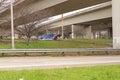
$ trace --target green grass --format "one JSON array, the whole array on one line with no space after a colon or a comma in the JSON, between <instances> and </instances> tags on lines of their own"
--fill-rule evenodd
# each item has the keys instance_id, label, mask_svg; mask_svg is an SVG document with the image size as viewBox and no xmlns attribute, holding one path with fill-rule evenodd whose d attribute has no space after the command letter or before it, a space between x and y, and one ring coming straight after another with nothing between
<instances>
[{"instance_id":1,"label":"green grass","mask_svg":"<svg viewBox=\"0 0 120 80\"><path fill-rule=\"evenodd\" d=\"M14 71L16 70L12 71L13 70L5 71L0 71L0 80L20 80L18 79L23 78L25 80L120 80L120 65L114 65L112 66L104 66L90 67L74 68L67 68L59 69L43 70L22 70Z\"/></svg>"},{"instance_id":2,"label":"green grass","mask_svg":"<svg viewBox=\"0 0 120 80\"><path fill-rule=\"evenodd\" d=\"M88 39L67 39L69 40L64 40L50 41L31 41L28 47L23 40L15 40L15 47L18 48L24 48L28 49L31 48L29 49L34 48L39 48L37 49L42 48L101 48L108 47L112 47L112 40L104 39L92 39L94 40ZM6 40L5 42L4 40L0 42L0 49L9 48L11 48L10 40ZM6 42L8 43L5 43Z\"/></svg>"}]
</instances>

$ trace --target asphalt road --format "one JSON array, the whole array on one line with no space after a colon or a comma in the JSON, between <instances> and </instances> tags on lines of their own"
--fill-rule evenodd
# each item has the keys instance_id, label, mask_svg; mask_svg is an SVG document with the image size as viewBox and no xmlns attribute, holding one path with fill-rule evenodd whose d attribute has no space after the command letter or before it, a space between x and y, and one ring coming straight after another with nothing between
<instances>
[{"instance_id":1,"label":"asphalt road","mask_svg":"<svg viewBox=\"0 0 120 80\"><path fill-rule=\"evenodd\" d=\"M88 66L103 65L109 65L116 64L120 64L120 56L81 56L77 57L6 57L0 58L0 69L34 69L38 68L42 69L46 68L44 69L49 68L60 68L67 67L65 68L74 67Z\"/></svg>"}]
</instances>

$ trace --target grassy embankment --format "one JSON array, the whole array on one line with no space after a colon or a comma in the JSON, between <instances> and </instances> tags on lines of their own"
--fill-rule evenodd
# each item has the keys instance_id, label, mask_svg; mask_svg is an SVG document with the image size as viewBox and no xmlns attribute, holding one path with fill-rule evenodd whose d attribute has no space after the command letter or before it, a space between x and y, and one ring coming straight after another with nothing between
<instances>
[{"instance_id":1,"label":"grassy embankment","mask_svg":"<svg viewBox=\"0 0 120 80\"><path fill-rule=\"evenodd\" d=\"M113 66L101 66L89 67L73 68L67 68L59 69L43 70L20 70L16 71L14 70L15 71L10 70L8 71L0 71L0 80L20 80L18 79L23 78L23 80L120 80L120 65L115 65Z\"/></svg>"},{"instance_id":2,"label":"grassy embankment","mask_svg":"<svg viewBox=\"0 0 120 80\"><path fill-rule=\"evenodd\" d=\"M24 41L25 40L15 40L15 48L18 49L34 49L49 48L105 48L112 47L112 40L108 39L67 39L69 40L64 40L50 41L46 41L40 40L42 41L35 40L31 40L30 44L29 45L29 46L26 45ZM43 54L45 53L40 54L38 53L34 53L30 54L32 53L27 54L27 56L57 56L66 55L70 56L83 55L109 55L107 54L112 55L117 55L115 54L119 55L119 52L108 52L110 53L104 52L83 52L79 53L64 53L66 54L58 53L51 53ZM0 49L11 49L11 41L9 40L0 40ZM5 56L24 56L24 52L23 54L17 54L11 53L13 54L4 54ZM0 55L1 56L3 56L3 54L1 54Z\"/></svg>"},{"instance_id":3,"label":"grassy embankment","mask_svg":"<svg viewBox=\"0 0 120 80\"><path fill-rule=\"evenodd\" d=\"M24 49L22 48L26 49L30 49L34 48L32 49L47 48L99 48L112 47L112 40L104 39L92 39L94 40L88 39L68 39L70 40L65 40L51 41L31 41L29 46L26 46L25 42L22 40L15 40L15 47L19 49ZM6 49L4 48L10 49L11 48L11 44L9 43L12 41L8 40L0 40L0 49Z\"/></svg>"}]
</instances>

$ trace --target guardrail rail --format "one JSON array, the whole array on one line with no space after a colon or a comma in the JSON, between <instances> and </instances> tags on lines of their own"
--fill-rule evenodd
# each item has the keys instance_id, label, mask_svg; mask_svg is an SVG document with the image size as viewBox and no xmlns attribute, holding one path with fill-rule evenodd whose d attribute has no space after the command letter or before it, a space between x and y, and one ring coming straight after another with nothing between
<instances>
[{"instance_id":1,"label":"guardrail rail","mask_svg":"<svg viewBox=\"0 0 120 80\"><path fill-rule=\"evenodd\" d=\"M48 53L53 52L112 52L110 51L115 52L120 51L120 49L106 48L69 48L67 49L0 49L0 53L37 53L35 52L39 53L44 52Z\"/></svg>"}]
</instances>

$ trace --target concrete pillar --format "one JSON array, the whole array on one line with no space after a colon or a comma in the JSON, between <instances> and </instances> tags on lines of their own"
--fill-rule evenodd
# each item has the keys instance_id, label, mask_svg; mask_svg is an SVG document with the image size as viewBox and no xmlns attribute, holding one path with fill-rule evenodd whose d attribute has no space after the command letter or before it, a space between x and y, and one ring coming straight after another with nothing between
<instances>
[{"instance_id":1,"label":"concrete pillar","mask_svg":"<svg viewBox=\"0 0 120 80\"><path fill-rule=\"evenodd\" d=\"M112 19L113 23L113 48L120 49L120 0L112 0L112 15L113 21Z\"/></svg>"},{"instance_id":2,"label":"concrete pillar","mask_svg":"<svg viewBox=\"0 0 120 80\"><path fill-rule=\"evenodd\" d=\"M94 37L94 31L93 33L91 29L91 39L95 38Z\"/></svg>"},{"instance_id":3,"label":"concrete pillar","mask_svg":"<svg viewBox=\"0 0 120 80\"><path fill-rule=\"evenodd\" d=\"M71 26L72 32L72 34L71 35L73 40L75 38L74 33L74 25Z\"/></svg>"},{"instance_id":4,"label":"concrete pillar","mask_svg":"<svg viewBox=\"0 0 120 80\"><path fill-rule=\"evenodd\" d=\"M86 35L85 38L92 39L92 35L91 26L87 26L86 28L85 26L85 31Z\"/></svg>"}]
</instances>

